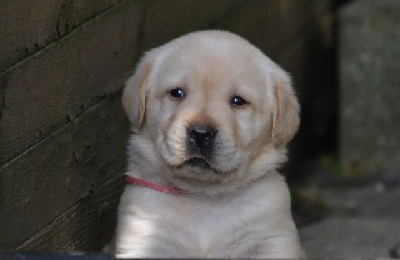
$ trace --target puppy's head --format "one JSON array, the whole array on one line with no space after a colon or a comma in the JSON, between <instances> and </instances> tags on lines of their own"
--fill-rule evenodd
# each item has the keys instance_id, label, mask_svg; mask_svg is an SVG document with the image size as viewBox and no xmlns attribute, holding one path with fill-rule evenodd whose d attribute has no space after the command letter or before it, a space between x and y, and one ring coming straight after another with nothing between
<instances>
[{"instance_id":1,"label":"puppy's head","mask_svg":"<svg viewBox=\"0 0 400 260\"><path fill-rule=\"evenodd\" d=\"M131 122L132 128L139 137L135 140L147 140L151 147L141 151L156 154L159 159L154 159L165 171L159 174L165 174L179 186L189 189L202 189L206 187L225 185L231 187L266 174L268 170L274 169L285 159L284 152L286 144L292 139L299 125L299 106L291 85L290 77L278 66L247 41L231 33L216 31L206 31L186 35L147 53L139 64L135 73L128 81L123 96L123 105Z\"/></svg>"}]
</instances>

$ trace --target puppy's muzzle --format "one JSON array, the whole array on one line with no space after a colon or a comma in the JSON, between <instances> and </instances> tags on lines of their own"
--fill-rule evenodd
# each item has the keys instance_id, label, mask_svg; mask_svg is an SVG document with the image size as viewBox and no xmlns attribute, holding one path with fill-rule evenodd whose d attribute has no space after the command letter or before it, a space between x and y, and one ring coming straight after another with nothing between
<instances>
[{"instance_id":1,"label":"puppy's muzzle","mask_svg":"<svg viewBox=\"0 0 400 260\"><path fill-rule=\"evenodd\" d=\"M213 127L209 125L203 124L196 124L189 126L187 129L187 138L188 144L191 150L195 152L200 152L200 154L206 157L208 157L213 148L215 140L215 137L218 131Z\"/></svg>"}]
</instances>

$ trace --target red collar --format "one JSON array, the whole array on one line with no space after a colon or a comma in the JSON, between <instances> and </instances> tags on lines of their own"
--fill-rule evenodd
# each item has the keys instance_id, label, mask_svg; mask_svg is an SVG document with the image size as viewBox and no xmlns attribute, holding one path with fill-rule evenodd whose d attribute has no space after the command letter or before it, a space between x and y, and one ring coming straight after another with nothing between
<instances>
[{"instance_id":1,"label":"red collar","mask_svg":"<svg viewBox=\"0 0 400 260\"><path fill-rule=\"evenodd\" d=\"M154 183L141 179L129 176L126 176L126 177L125 181L128 183L142 186L151 188L152 189L163 192L167 193L176 194L182 194L186 193L186 192L180 189L167 186L165 186Z\"/></svg>"}]
</instances>

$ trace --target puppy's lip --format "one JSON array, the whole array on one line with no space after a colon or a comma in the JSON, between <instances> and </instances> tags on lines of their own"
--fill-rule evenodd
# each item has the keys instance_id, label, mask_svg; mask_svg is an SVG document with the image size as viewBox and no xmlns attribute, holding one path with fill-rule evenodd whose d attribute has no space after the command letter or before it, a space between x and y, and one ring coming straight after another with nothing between
<instances>
[{"instance_id":1,"label":"puppy's lip","mask_svg":"<svg viewBox=\"0 0 400 260\"><path fill-rule=\"evenodd\" d=\"M205 158L201 157L192 157L185 161L184 164L188 164L195 167L206 168L211 168L211 167L209 163Z\"/></svg>"}]
</instances>

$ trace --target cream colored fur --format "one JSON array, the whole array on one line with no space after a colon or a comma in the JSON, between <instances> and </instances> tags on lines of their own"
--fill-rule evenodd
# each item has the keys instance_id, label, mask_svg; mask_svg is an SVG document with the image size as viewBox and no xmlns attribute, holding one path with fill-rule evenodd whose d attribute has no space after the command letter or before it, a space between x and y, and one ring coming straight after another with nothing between
<instances>
[{"instance_id":1,"label":"cream colored fur","mask_svg":"<svg viewBox=\"0 0 400 260\"><path fill-rule=\"evenodd\" d=\"M236 35L220 31L203 31L189 34L148 52L143 57L134 75L128 80L123 97L123 105L131 122L133 134L129 142L127 174L163 185L173 186L185 190L188 194L173 195L139 186L127 185L120 202L116 243L116 256L123 258L185 257L214 258L296 258L304 256L300 246L297 231L292 219L290 208L290 196L285 180L276 170L286 159L286 144L292 139L299 125L299 106L293 91L290 78L282 69L248 42ZM187 127L192 124L213 125L217 130L211 158L207 158L208 167L199 167L188 164L187 160L194 156L187 148ZM234 107L229 102L235 95L245 99L250 104ZM181 100L171 97L170 90L178 87L185 91L185 97Z\"/></svg>"}]
</instances>

